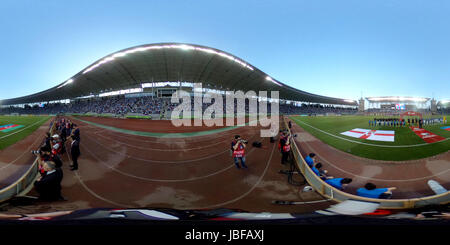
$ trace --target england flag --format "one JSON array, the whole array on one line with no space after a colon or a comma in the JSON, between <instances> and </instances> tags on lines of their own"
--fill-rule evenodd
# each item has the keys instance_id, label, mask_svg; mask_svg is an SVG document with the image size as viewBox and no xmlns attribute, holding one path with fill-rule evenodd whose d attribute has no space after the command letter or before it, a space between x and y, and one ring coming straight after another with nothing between
<instances>
[{"instance_id":1,"label":"england flag","mask_svg":"<svg viewBox=\"0 0 450 245\"><path fill-rule=\"evenodd\" d=\"M341 133L342 134L351 137L364 139L377 141L394 142L395 132L396 131L380 130L373 130L356 128L352 130Z\"/></svg>"}]
</instances>

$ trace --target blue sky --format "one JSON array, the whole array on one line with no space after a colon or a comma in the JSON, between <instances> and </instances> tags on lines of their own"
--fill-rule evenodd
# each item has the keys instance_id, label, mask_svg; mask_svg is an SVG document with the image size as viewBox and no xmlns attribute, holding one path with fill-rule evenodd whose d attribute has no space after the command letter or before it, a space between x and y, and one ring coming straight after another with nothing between
<instances>
[{"instance_id":1,"label":"blue sky","mask_svg":"<svg viewBox=\"0 0 450 245\"><path fill-rule=\"evenodd\" d=\"M115 0L101 1L57 1L53 0L39 1L3 0L0 6L0 54L0 99L16 97L41 91L63 82L103 56L131 46L161 42L184 42L214 47L233 54L282 82L305 91L322 95L342 98L357 99L361 96L384 96L389 95L434 97L438 99L450 99L450 1L385 0L373 1L301 1L256 1L250 0L234 1L172 1L119 1Z\"/></svg>"}]
</instances>

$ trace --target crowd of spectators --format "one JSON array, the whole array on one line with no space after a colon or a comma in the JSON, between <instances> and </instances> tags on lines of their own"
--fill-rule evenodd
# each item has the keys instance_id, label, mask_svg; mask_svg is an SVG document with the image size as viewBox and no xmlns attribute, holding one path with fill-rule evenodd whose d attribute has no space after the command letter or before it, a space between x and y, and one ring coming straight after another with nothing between
<instances>
[{"instance_id":1,"label":"crowd of spectators","mask_svg":"<svg viewBox=\"0 0 450 245\"><path fill-rule=\"evenodd\" d=\"M441 107L438 109L437 108L437 112L442 115L449 115L450 113L450 107L445 108Z\"/></svg>"},{"instance_id":2,"label":"crowd of spectators","mask_svg":"<svg viewBox=\"0 0 450 245\"><path fill-rule=\"evenodd\" d=\"M14 113L25 114L48 114L71 113L76 113L83 114L87 113L106 114L125 115L131 113L143 115L151 115L169 113L175 109L179 104L170 102L170 98L157 98L149 96L139 97L127 97L122 95L118 96L102 97L76 100L69 103L51 103L41 106L37 105L31 106L27 105L23 108L19 107L12 107L0 108L0 114L10 114ZM342 114L356 114L357 108L351 108L335 106L326 106L319 104L304 104L297 106L290 104L280 104L279 109L280 114L308 114L312 115L329 113ZM228 108L237 113L237 103L228 105L224 97L223 102L223 114L226 114ZM203 112L213 103L202 103L202 110ZM245 113L249 113L249 103L245 103ZM194 102L192 99L190 111L194 111ZM271 106L267 106L267 113L271 113Z\"/></svg>"},{"instance_id":3,"label":"crowd of spectators","mask_svg":"<svg viewBox=\"0 0 450 245\"><path fill-rule=\"evenodd\" d=\"M27 105L23 108L16 107L0 109L0 113L7 114L15 113L24 114L47 114L70 113L81 113L79 114L90 113L104 114L106 113L119 115L123 115L129 113L135 113L145 115L160 114L164 101L160 99L149 97L127 98L123 96L116 96L112 97L104 97L92 99L79 100L68 103L54 103L46 104L42 107L36 105L32 107Z\"/></svg>"},{"instance_id":4,"label":"crowd of spectators","mask_svg":"<svg viewBox=\"0 0 450 245\"><path fill-rule=\"evenodd\" d=\"M370 108L365 111L366 116L367 115L375 115L394 116L398 116L405 112L407 110L389 109L374 108ZM430 116L433 114L431 110L432 109L415 108L413 111L421 113L424 116ZM441 114L439 109L437 112L437 114Z\"/></svg>"},{"instance_id":5,"label":"crowd of spectators","mask_svg":"<svg viewBox=\"0 0 450 245\"><path fill-rule=\"evenodd\" d=\"M310 115L321 114L355 114L358 112L357 108L346 107L340 106L336 106L317 104L306 104L304 103L300 105L302 106L296 106L291 104L281 105L280 106L280 113L287 114L306 114Z\"/></svg>"}]
</instances>

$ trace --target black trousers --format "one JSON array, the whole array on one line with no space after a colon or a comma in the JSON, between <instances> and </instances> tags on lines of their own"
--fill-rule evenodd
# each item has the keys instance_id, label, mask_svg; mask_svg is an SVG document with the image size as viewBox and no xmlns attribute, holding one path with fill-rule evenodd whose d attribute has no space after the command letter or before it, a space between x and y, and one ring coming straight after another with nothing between
<instances>
[{"instance_id":1,"label":"black trousers","mask_svg":"<svg viewBox=\"0 0 450 245\"><path fill-rule=\"evenodd\" d=\"M72 164L73 168L78 168L78 159L79 155L72 155L73 166Z\"/></svg>"},{"instance_id":2,"label":"black trousers","mask_svg":"<svg viewBox=\"0 0 450 245\"><path fill-rule=\"evenodd\" d=\"M286 152L282 151L281 154L282 152L281 164L285 164L288 160L290 152L291 151Z\"/></svg>"}]
</instances>

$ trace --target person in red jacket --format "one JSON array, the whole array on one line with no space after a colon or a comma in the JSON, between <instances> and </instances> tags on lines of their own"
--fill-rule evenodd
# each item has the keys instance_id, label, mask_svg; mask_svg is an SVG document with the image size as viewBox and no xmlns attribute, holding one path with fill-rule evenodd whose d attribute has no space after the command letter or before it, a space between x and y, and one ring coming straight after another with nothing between
<instances>
[{"instance_id":1,"label":"person in red jacket","mask_svg":"<svg viewBox=\"0 0 450 245\"><path fill-rule=\"evenodd\" d=\"M291 144L290 146L291 135L289 134L284 137L285 138L280 139L281 151L282 155L281 164L283 164L284 165L288 160L290 152L290 150Z\"/></svg>"},{"instance_id":2,"label":"person in red jacket","mask_svg":"<svg viewBox=\"0 0 450 245\"><path fill-rule=\"evenodd\" d=\"M278 149L281 153L282 151L281 144L282 146L282 140L284 140L285 142L287 135L285 131L280 131L279 141L278 145Z\"/></svg>"},{"instance_id":3,"label":"person in red jacket","mask_svg":"<svg viewBox=\"0 0 450 245\"><path fill-rule=\"evenodd\" d=\"M231 147L233 151L232 156L234 160L234 162L237 168L239 169L241 168L239 165L239 159L241 162L242 168L248 168L245 163L245 155L246 141L245 141L238 135L236 135L234 140L231 143Z\"/></svg>"}]
</instances>

